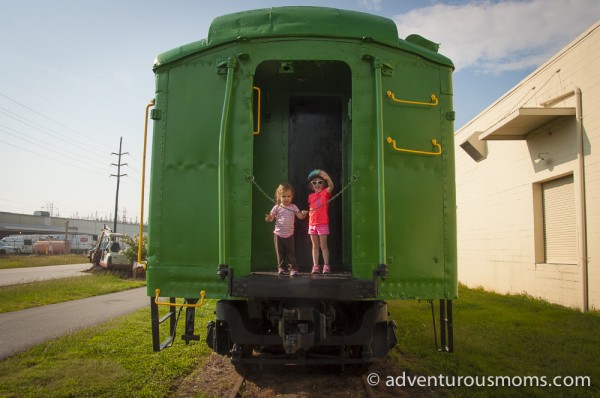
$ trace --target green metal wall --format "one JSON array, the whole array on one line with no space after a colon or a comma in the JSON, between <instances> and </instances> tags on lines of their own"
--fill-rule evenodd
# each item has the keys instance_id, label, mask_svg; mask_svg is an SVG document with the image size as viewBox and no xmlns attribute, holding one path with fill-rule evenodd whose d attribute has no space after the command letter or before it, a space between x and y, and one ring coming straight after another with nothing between
<instances>
[{"instance_id":1,"label":"green metal wall","mask_svg":"<svg viewBox=\"0 0 600 398\"><path fill-rule=\"evenodd\" d=\"M247 179L252 175L270 196L278 184L290 177L288 130L289 97L293 95L339 96L344 107L342 126L342 168L335 189L339 189L354 177L358 179L341 197L343 231L338 231L342 241L344 266L357 278L369 280L380 261L381 249L378 224L378 207L377 120L381 117L384 137L392 137L400 148L433 152L432 138L442 146L440 156L398 152L384 141L385 262L389 267L389 275L379 286L380 298L455 298L457 293L456 236L451 63L435 62L436 54L428 50L408 51L416 46L399 41L399 47L361 39L308 37L298 38L266 36L213 45L197 43L163 57L156 69L156 98L152 158L149 228L148 295L160 287L162 296L197 297L199 290L206 290L208 297L226 297L227 283L216 278L216 268L219 263L218 182L219 138L226 83L226 71L221 65L228 59L236 59L225 145L224 227L226 262L240 276L268 268L269 256L275 264L271 224L264 223L264 215L272 205ZM270 80L265 66L285 61L305 65L326 63L349 71L350 81L335 78L336 70L325 71L326 79L293 79L283 76ZM257 81L262 87L262 106L261 133L253 136L256 115L253 88ZM432 93L440 100L437 106L397 103L386 96L387 89L393 91L396 97L417 102L429 102ZM376 87L377 63L382 66L381 88ZM380 93L381 115L376 110L378 88Z\"/></svg>"}]
</instances>

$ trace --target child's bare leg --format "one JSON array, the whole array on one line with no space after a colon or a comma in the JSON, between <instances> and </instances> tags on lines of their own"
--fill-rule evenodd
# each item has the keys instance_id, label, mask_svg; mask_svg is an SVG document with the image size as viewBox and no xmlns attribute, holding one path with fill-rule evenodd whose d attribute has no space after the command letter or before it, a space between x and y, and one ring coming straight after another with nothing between
<instances>
[{"instance_id":1,"label":"child's bare leg","mask_svg":"<svg viewBox=\"0 0 600 398\"><path fill-rule=\"evenodd\" d=\"M313 274L320 273L319 260L319 236L317 235L313 235L311 234L312 249L313 267L311 273Z\"/></svg>"},{"instance_id":2,"label":"child's bare leg","mask_svg":"<svg viewBox=\"0 0 600 398\"><path fill-rule=\"evenodd\" d=\"M319 261L319 247L320 249L319 240L319 236L317 235L310 235L312 244L312 251L313 265L318 265Z\"/></svg>"},{"instance_id":3,"label":"child's bare leg","mask_svg":"<svg viewBox=\"0 0 600 398\"><path fill-rule=\"evenodd\" d=\"M329 265L329 252L327 240L328 240L328 235L321 235L319 236L320 248L323 256L324 262L325 265Z\"/></svg>"}]
</instances>

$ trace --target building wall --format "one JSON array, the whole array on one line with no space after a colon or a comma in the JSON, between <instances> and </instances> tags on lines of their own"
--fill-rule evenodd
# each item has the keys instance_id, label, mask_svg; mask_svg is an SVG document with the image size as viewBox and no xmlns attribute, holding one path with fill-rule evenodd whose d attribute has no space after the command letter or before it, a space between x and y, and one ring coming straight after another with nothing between
<instances>
[{"instance_id":1,"label":"building wall","mask_svg":"<svg viewBox=\"0 0 600 398\"><path fill-rule=\"evenodd\" d=\"M582 308L584 300L583 275L585 260L581 250L574 264L546 264L543 257L543 225L538 221L541 210L540 186L543 182L572 173L574 180L578 249L581 241L582 222L586 227L588 248L588 286L589 308L600 309L600 205L600 155L596 149L600 139L600 75L596 72L600 63L600 22L593 26L457 132L455 136L456 145L459 281L471 287L481 287L502 293L524 293L566 306ZM542 107L542 103L577 89L581 89L582 97L586 216L584 224L579 204L581 197L580 171L577 153L577 117L569 117L556 126L542 129L525 140L487 141L487 158L477 163L459 146L476 131L484 131L500 122L510 113L521 107ZM576 107L576 96L572 95L556 103L552 107ZM545 161L537 160L540 152Z\"/></svg>"},{"instance_id":2,"label":"building wall","mask_svg":"<svg viewBox=\"0 0 600 398\"><path fill-rule=\"evenodd\" d=\"M9 235L15 235L20 233L27 234L64 234L66 230L66 222L68 221L69 233L76 233L98 235L105 224L113 230L113 222L106 222L90 220L75 219L71 219L59 217L49 217L23 214L4 212L0 212L0 238ZM133 237L139 234L139 224L122 223L118 221L117 226L117 232L126 234ZM147 233L147 226L144 226L144 233Z\"/></svg>"}]
</instances>

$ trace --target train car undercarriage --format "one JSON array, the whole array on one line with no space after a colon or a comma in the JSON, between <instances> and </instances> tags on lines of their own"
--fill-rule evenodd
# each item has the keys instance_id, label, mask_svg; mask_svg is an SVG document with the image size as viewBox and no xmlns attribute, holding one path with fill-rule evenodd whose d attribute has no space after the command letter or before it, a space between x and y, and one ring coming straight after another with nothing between
<instances>
[{"instance_id":1,"label":"train car undercarriage","mask_svg":"<svg viewBox=\"0 0 600 398\"><path fill-rule=\"evenodd\" d=\"M267 299L254 298L240 301L222 300L217 303L216 320L209 323L206 343L216 352L223 355L230 355L234 364L268 363L273 364L370 364L375 357L383 357L396 344L395 323L388 320L387 304L382 301L353 301L347 302L320 300L280 299Z\"/></svg>"},{"instance_id":2,"label":"train car undercarriage","mask_svg":"<svg viewBox=\"0 0 600 398\"><path fill-rule=\"evenodd\" d=\"M301 365L324 364L347 365L368 365L377 357L383 357L396 345L395 324L389 317L386 303L381 300L375 300L378 274L374 273L373 280L359 280L348 274L338 274L313 276L309 274L296 277L278 277L271 273L256 273L247 277L234 279L232 270L228 269L224 274L228 280L231 296L244 298L221 300L216 303L215 319L208 324L206 342L218 354L229 356L235 365L254 364L296 364ZM173 344L178 317L175 309L159 320L157 302L151 301L154 351L159 351ZM187 343L192 340L200 340L200 336L194 333L196 299L186 299L191 305L185 309L185 333L180 337ZM159 324L170 319L170 337L161 344L159 334Z\"/></svg>"},{"instance_id":3,"label":"train car undercarriage","mask_svg":"<svg viewBox=\"0 0 600 398\"><path fill-rule=\"evenodd\" d=\"M233 270L220 268L219 275L227 279L231 297L246 297L244 300L220 300L215 308L216 320L209 323L206 342L216 352L223 355L231 355L233 364L259 363L304 364L370 364L374 357L384 356L396 344L395 323L388 319L387 303L380 300L374 300L377 296L377 280L386 276L386 269L376 269L371 280L360 280L347 273L314 276L307 274L296 277L280 277L268 272L256 272L247 277L234 278Z\"/></svg>"}]
</instances>

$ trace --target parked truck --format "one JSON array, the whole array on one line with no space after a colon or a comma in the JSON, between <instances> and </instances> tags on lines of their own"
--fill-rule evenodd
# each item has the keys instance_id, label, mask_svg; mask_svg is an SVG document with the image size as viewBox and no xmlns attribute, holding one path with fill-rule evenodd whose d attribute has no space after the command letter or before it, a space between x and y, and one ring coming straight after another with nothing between
<instances>
[{"instance_id":1,"label":"parked truck","mask_svg":"<svg viewBox=\"0 0 600 398\"><path fill-rule=\"evenodd\" d=\"M13 235L11 236L5 237L1 239L1 242L16 249L19 253L24 254L33 254L33 246L34 240L32 235Z\"/></svg>"},{"instance_id":2,"label":"parked truck","mask_svg":"<svg viewBox=\"0 0 600 398\"><path fill-rule=\"evenodd\" d=\"M34 247L37 241L50 242L65 241L65 234L36 234L26 235L20 234L18 235L11 235L1 239L2 242L19 250L21 254L45 254L50 245L47 243L37 245L37 251ZM67 234L67 240L69 249L66 253L86 253L95 246L97 237L96 235L88 234ZM60 252L66 252L62 248ZM53 249L58 247L54 244Z\"/></svg>"}]
</instances>

